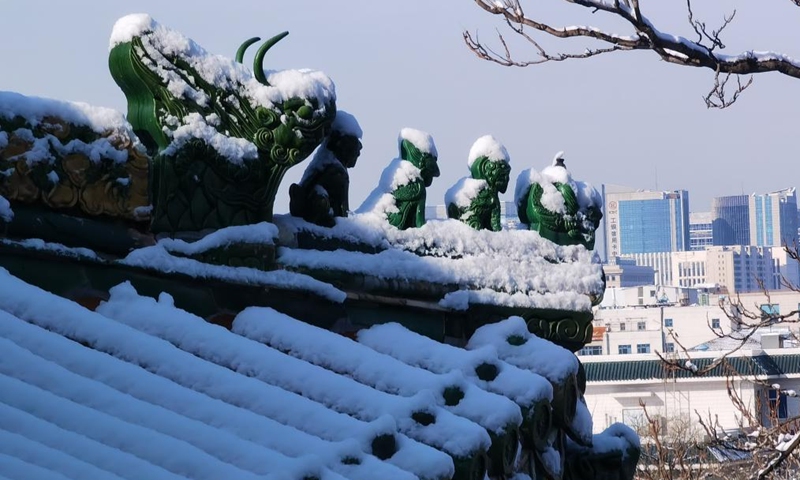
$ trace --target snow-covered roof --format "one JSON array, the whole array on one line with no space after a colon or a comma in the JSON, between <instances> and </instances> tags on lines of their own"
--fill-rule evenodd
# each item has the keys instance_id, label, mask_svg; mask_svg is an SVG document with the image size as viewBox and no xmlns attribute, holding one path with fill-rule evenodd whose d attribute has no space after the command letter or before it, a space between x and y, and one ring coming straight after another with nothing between
<instances>
[{"instance_id":1,"label":"snow-covered roof","mask_svg":"<svg viewBox=\"0 0 800 480\"><path fill-rule=\"evenodd\" d=\"M311 476L323 480L385 478L389 479L450 478L455 468L451 457L466 457L486 450L491 442L486 430L499 433L522 422L520 405L552 398L552 387L545 377L503 361L495 348L484 345L470 351L426 339L396 324L365 329L362 343L304 323L268 308L247 308L234 319L231 331L177 308L171 296L162 293L158 299L142 296L127 282L112 289L108 299L92 311L72 301L43 291L0 269L0 427L0 455L11 458L12 478L28 478L46 468L57 478L109 478L200 479L237 478L299 479ZM395 452L372 451L377 437L393 437ZM486 363L496 366L496 378L478 378L475 367ZM500 326L482 338L503 341L509 327ZM417 411L432 415L436 421L425 426L414 419ZM443 398L452 387L462 392L454 405ZM591 433L591 417L583 416L581 429ZM536 355L553 357L552 347ZM389 352L378 344L393 346Z\"/></svg>"},{"instance_id":2,"label":"snow-covered roof","mask_svg":"<svg viewBox=\"0 0 800 480\"><path fill-rule=\"evenodd\" d=\"M315 251L293 247L286 242L278 250L278 261L289 269L328 269L386 279L435 283L454 287L440 299L440 306L464 311L470 304L486 304L530 308L549 308L570 311L591 311L590 296L603 291L602 268L594 253L582 246L559 246L527 230L509 230L501 232L478 231L457 220L430 220L422 228L403 230L395 229L384 220L366 212L349 218L339 218L333 228L318 227L291 216L276 215L273 220L281 231L281 237L294 235L301 231L313 233L317 237L360 243L374 248L378 253L371 254L355 251Z\"/></svg>"},{"instance_id":3,"label":"snow-covered roof","mask_svg":"<svg viewBox=\"0 0 800 480\"><path fill-rule=\"evenodd\" d=\"M125 162L128 158L127 145L131 144L136 148L143 149L131 126L119 111L78 102L71 102L45 98L27 96L12 92L0 91L0 119L11 120L18 117L24 119L25 125L10 132L0 132L0 151L7 146L11 136L32 143L31 147L23 154L28 163L51 162L55 161L51 148L62 155L80 153L96 163L104 159L117 163ZM68 137L71 127L86 127L98 135L96 139L87 143L81 139ZM33 129L42 129L40 133L34 133Z\"/></svg>"}]
</instances>

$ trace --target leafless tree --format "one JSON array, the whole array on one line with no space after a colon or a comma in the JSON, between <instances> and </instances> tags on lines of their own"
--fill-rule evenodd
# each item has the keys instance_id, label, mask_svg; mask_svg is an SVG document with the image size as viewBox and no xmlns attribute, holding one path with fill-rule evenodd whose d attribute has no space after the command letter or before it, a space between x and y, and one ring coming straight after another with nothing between
<instances>
[{"instance_id":1,"label":"leafless tree","mask_svg":"<svg viewBox=\"0 0 800 480\"><path fill-rule=\"evenodd\" d=\"M739 432L730 432L722 429L715 415L709 412L704 415L697 411L693 412L695 418L690 418L687 414L664 417L641 401L643 415L634 426L641 439L642 451L639 462L637 478L643 480L703 480L707 479L746 480L761 480L769 478L796 478L800 468L800 461L796 451L800 438L797 430L800 418L784 419L779 417L780 397L772 400L763 395L755 397L755 406L743 398L742 386L763 383L758 380L735 371L725 364L726 368L726 381L728 395L738 414L740 427Z\"/></svg>"},{"instance_id":2,"label":"leafless tree","mask_svg":"<svg viewBox=\"0 0 800 480\"><path fill-rule=\"evenodd\" d=\"M691 351L673 337L677 350L675 354L658 354L667 372L685 372L700 377L722 371L726 378L727 393L738 415L740 430L744 436L731 435L721 429L716 419L710 413L704 417L696 411L697 423L705 433L705 447L717 447L727 452L749 454L749 461L734 471L726 470L721 478L746 478L752 480L763 480L769 478L797 477L800 472L800 417L787 418L778 412L787 405L780 406L784 398L797 396L797 392L785 389L773 380L760 378L756 372L738 372L729 360L734 353L745 348L749 340L758 334L763 328L800 322L800 311L795 310L783 313L762 310L759 305L746 305L739 296L721 297L720 307L734 326L728 333L711 324L707 325L717 337L734 340L734 347L723 352L710 362L696 362ZM784 289L800 292L800 286L782 276L780 282ZM742 396L742 388L744 384L755 391L755 404ZM767 304L771 304L770 292L763 280L756 278ZM783 247L790 258L800 261L797 245ZM708 473L713 476L721 475L718 471ZM689 479L694 477L672 477Z\"/></svg>"},{"instance_id":3,"label":"leafless tree","mask_svg":"<svg viewBox=\"0 0 800 480\"><path fill-rule=\"evenodd\" d=\"M498 29L495 47L483 42L475 32L463 31L464 42L478 57L501 65L523 67L549 62L558 62L573 59L584 59L613 52L637 50L648 50L654 52L664 61L678 65L707 68L714 72L713 86L704 99L708 108L725 108L734 103L742 92L752 84L753 73L777 72L795 78L800 78L800 62L780 53L745 51L735 54L724 54L723 31L735 20L736 10L724 17L717 27L711 27L695 17L691 0L685 2L687 18L695 36L691 39L665 32L643 11L639 0L550 0L576 5L603 16L623 21L629 30L628 34L619 34L593 26L554 26L540 19L541 7L528 16L524 6L538 6L534 0L475 0L478 6L489 13L501 17L506 28L533 49L534 57L522 60L511 48L506 36ZM583 38L588 42L586 48L575 53L551 52L544 48L540 39L542 34L560 39ZM787 0L799 7L800 0Z\"/></svg>"}]
</instances>

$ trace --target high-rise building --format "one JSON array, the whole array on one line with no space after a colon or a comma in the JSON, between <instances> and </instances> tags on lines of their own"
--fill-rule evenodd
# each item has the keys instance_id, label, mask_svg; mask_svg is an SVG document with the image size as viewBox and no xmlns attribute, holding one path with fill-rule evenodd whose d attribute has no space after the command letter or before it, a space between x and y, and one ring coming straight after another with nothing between
<instances>
[{"instance_id":1,"label":"high-rise building","mask_svg":"<svg viewBox=\"0 0 800 480\"><path fill-rule=\"evenodd\" d=\"M703 250L707 247L713 245L713 224L711 212L691 212L689 218L690 246L690 250L696 251Z\"/></svg>"},{"instance_id":2,"label":"high-rise building","mask_svg":"<svg viewBox=\"0 0 800 480\"><path fill-rule=\"evenodd\" d=\"M730 245L750 245L750 219L749 208L750 196L746 195L730 196L712 198L711 211L713 245L721 246Z\"/></svg>"},{"instance_id":3,"label":"high-rise building","mask_svg":"<svg viewBox=\"0 0 800 480\"><path fill-rule=\"evenodd\" d=\"M792 246L797 240L797 200L795 188L790 188L761 195L749 195L749 226L750 234L749 245L764 246L781 246L785 244Z\"/></svg>"},{"instance_id":4,"label":"high-rise building","mask_svg":"<svg viewBox=\"0 0 800 480\"><path fill-rule=\"evenodd\" d=\"M623 255L690 250L689 232L689 199L687 190L680 190L668 192L652 191L639 191L603 184L604 212L604 227L606 238L606 258Z\"/></svg>"}]
</instances>

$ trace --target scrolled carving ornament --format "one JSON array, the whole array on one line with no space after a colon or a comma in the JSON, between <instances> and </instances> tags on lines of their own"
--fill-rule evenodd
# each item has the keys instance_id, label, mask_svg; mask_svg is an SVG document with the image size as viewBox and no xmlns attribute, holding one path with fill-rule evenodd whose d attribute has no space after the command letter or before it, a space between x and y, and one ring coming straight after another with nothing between
<instances>
[{"instance_id":1,"label":"scrolled carving ornament","mask_svg":"<svg viewBox=\"0 0 800 480\"><path fill-rule=\"evenodd\" d=\"M590 316L588 320L582 321L569 317L557 320L537 318L528 316L524 316L527 322L529 331L542 338L563 346L574 351L591 341L593 328Z\"/></svg>"},{"instance_id":2,"label":"scrolled carving ornament","mask_svg":"<svg viewBox=\"0 0 800 480\"><path fill-rule=\"evenodd\" d=\"M77 126L55 117L46 117L34 127L19 116L9 120L0 119L0 130L8 135L7 145L0 150L0 194L15 203L38 204L57 210L70 211L89 216L103 215L138 221L147 220L149 211L148 180L149 158L124 132L114 131L96 133L83 126ZM94 160L89 157L88 148L80 147L94 142L104 143L116 151L115 158L110 157L107 150ZM43 144L48 145L48 155L44 159L40 149ZM119 156L126 157L126 161L119 161Z\"/></svg>"}]
</instances>

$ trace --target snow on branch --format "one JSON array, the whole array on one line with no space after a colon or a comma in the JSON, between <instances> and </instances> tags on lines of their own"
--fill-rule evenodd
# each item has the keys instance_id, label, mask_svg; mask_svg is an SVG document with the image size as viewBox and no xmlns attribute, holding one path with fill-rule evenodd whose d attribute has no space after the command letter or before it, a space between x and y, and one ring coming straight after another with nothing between
<instances>
[{"instance_id":1,"label":"snow on branch","mask_svg":"<svg viewBox=\"0 0 800 480\"><path fill-rule=\"evenodd\" d=\"M769 72L778 72L791 77L800 78L800 61L780 53L747 51L734 55L718 53L726 47L721 38L722 33L735 17L735 11L724 17L720 27L714 28L695 18L690 0L686 1L689 22L697 37L693 40L661 31L647 16L642 14L638 0L563 0L589 9L594 13L598 12L621 19L628 23L633 31L632 35L621 35L591 26L577 26L555 27L525 14L521 0L475 0L479 7L491 14L501 16L507 27L533 47L537 55L531 59L519 59L512 51L503 33L497 32L500 48L496 49L481 41L476 33L464 30L463 37L468 48L480 58L505 66L523 67L553 61L592 57L610 52L632 50L650 50L656 53L662 60L679 65L707 68L715 71L715 82L710 92L703 98L709 108L726 108L735 102L741 92L751 85L752 77L744 82L739 79L733 92L725 89L730 75L746 75ZM550 53L532 35L536 30L558 38L571 38L580 37L598 41L605 46L586 48L583 52L569 53ZM800 0L790 0L799 6Z\"/></svg>"}]
</instances>

